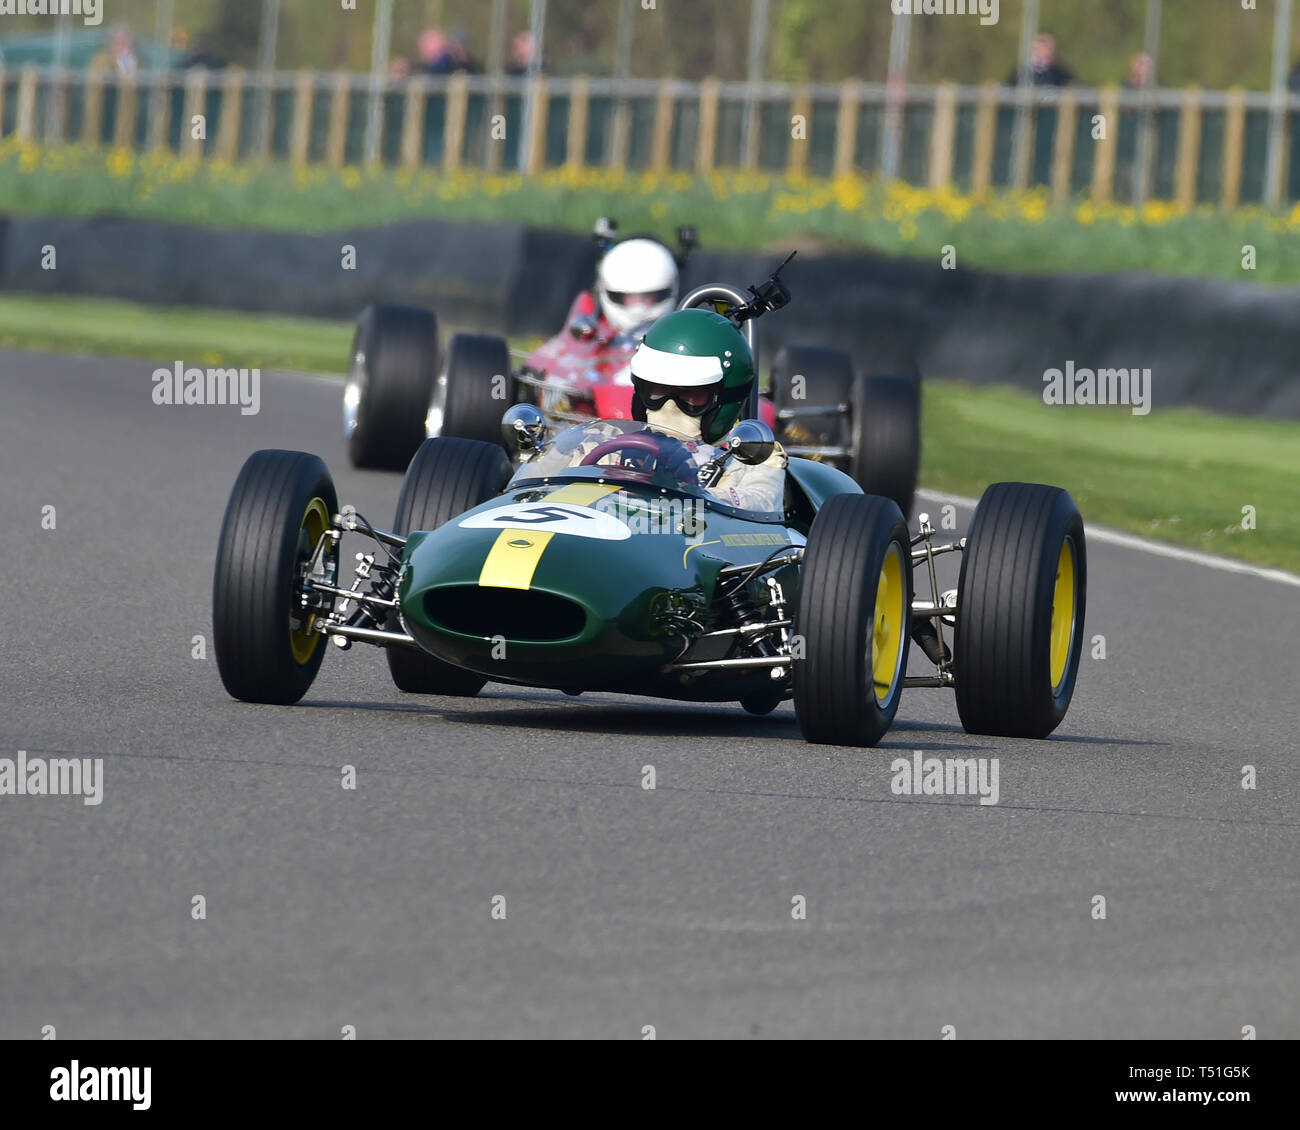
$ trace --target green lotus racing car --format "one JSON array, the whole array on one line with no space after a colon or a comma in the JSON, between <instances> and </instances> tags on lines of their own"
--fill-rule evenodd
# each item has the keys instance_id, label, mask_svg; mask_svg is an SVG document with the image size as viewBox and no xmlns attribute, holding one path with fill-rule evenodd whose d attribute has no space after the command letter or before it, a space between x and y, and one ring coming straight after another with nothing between
<instances>
[{"instance_id":1,"label":"green lotus racing car","mask_svg":"<svg viewBox=\"0 0 1300 1130\"><path fill-rule=\"evenodd\" d=\"M837 468L800 457L781 458L776 492L758 501L715 489L729 471L773 466L773 431L757 419L743 418L693 461L681 435L642 420L590 421L554 434L535 405L519 403L505 412L502 429L521 454L517 467L499 444L446 436L424 440L405 473L392 530L380 529L339 500L322 460L302 452L258 451L248 458L235 483L219 538L214 584L214 641L221 679L235 699L291 705L308 692L330 642L345 650L360 642L383 647L395 686L416 695L475 696L489 681L577 693L603 691L699 702L736 702L751 714L767 714L791 697L802 734L810 742L871 747L887 733L906 687L952 688L967 731L1044 738L1060 723L1070 703L1079 666L1087 591L1083 519L1064 489L1002 482L985 491L966 538L939 545L927 518L911 533L896 501L869 494ZM680 304L724 315L757 355L757 320L788 302L789 293L776 275L745 293L726 285L701 287ZM940 593L934 559L950 552L963 557L957 589ZM343 577L341 543L352 536L367 539L350 577ZM928 661L925 674L908 675L913 641ZM735 413L751 418L758 394L752 386ZM917 576L930 595L913 595Z\"/></svg>"}]
</instances>

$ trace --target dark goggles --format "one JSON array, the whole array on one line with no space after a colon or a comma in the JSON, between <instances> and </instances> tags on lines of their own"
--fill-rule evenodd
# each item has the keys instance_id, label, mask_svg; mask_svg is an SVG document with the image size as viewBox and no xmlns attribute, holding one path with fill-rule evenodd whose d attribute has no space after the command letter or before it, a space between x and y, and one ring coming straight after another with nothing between
<instances>
[{"instance_id":1,"label":"dark goggles","mask_svg":"<svg viewBox=\"0 0 1300 1130\"><path fill-rule=\"evenodd\" d=\"M722 382L710 385L685 387L659 385L633 376L633 383L638 395L648 411L660 411L670 399L674 401L682 412L691 417L701 417L721 402Z\"/></svg>"},{"instance_id":2,"label":"dark goggles","mask_svg":"<svg viewBox=\"0 0 1300 1130\"><path fill-rule=\"evenodd\" d=\"M649 292L629 292L607 291L606 293L610 301L620 306L635 308L653 306L668 300L672 294L671 287Z\"/></svg>"}]
</instances>

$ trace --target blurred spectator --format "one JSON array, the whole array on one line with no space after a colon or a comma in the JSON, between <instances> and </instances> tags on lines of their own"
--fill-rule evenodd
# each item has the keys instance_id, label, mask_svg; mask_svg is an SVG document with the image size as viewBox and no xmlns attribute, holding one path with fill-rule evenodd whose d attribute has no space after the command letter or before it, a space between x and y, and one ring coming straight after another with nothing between
<instances>
[{"instance_id":1,"label":"blurred spectator","mask_svg":"<svg viewBox=\"0 0 1300 1130\"><path fill-rule=\"evenodd\" d=\"M516 34L512 40L509 60L506 69L508 74L517 76L535 73L537 58L536 41L531 31L524 30Z\"/></svg>"},{"instance_id":2,"label":"blurred spectator","mask_svg":"<svg viewBox=\"0 0 1300 1130\"><path fill-rule=\"evenodd\" d=\"M472 57L469 47L469 39L468 32L463 29L457 29L448 40L448 49L452 64L452 71L474 74L482 73L482 66Z\"/></svg>"},{"instance_id":3,"label":"blurred spectator","mask_svg":"<svg viewBox=\"0 0 1300 1130\"><path fill-rule=\"evenodd\" d=\"M412 64L409 58L402 56L394 56L389 63L388 73L391 78L402 79L410 77L412 70Z\"/></svg>"},{"instance_id":4,"label":"blurred spectator","mask_svg":"<svg viewBox=\"0 0 1300 1130\"><path fill-rule=\"evenodd\" d=\"M139 66L133 33L128 26L120 26L114 31L110 45L110 49L114 67L118 74L124 77L134 76L138 72Z\"/></svg>"},{"instance_id":5,"label":"blurred spectator","mask_svg":"<svg viewBox=\"0 0 1300 1130\"><path fill-rule=\"evenodd\" d=\"M1030 58L1030 82L1035 85L1066 86L1073 80L1072 72L1060 62L1055 36L1047 33L1040 33L1033 41ZM1008 85L1018 85L1020 76L1018 67L1008 79Z\"/></svg>"},{"instance_id":6,"label":"blurred spectator","mask_svg":"<svg viewBox=\"0 0 1300 1130\"><path fill-rule=\"evenodd\" d=\"M208 36L201 34L195 40L193 48L186 57L183 65L187 68L201 67L211 70L223 69L226 65L226 60L216 52Z\"/></svg>"},{"instance_id":7,"label":"blurred spectator","mask_svg":"<svg viewBox=\"0 0 1300 1130\"><path fill-rule=\"evenodd\" d=\"M134 35L127 25L119 25L113 30L108 46L91 60L91 69L111 71L121 78L130 78L137 75L139 68L138 60L134 47Z\"/></svg>"},{"instance_id":8,"label":"blurred spectator","mask_svg":"<svg viewBox=\"0 0 1300 1130\"><path fill-rule=\"evenodd\" d=\"M1300 93L1300 62L1297 62L1289 76L1287 86L1290 91Z\"/></svg>"},{"instance_id":9,"label":"blurred spectator","mask_svg":"<svg viewBox=\"0 0 1300 1130\"><path fill-rule=\"evenodd\" d=\"M1126 87L1133 90L1141 90L1153 88L1155 84L1155 61L1149 53L1143 51L1135 54L1130 59L1128 75L1125 82Z\"/></svg>"},{"instance_id":10,"label":"blurred spectator","mask_svg":"<svg viewBox=\"0 0 1300 1130\"><path fill-rule=\"evenodd\" d=\"M448 38L441 28L431 27L422 32L418 41L419 69L428 74L435 75L449 75L455 67Z\"/></svg>"}]
</instances>

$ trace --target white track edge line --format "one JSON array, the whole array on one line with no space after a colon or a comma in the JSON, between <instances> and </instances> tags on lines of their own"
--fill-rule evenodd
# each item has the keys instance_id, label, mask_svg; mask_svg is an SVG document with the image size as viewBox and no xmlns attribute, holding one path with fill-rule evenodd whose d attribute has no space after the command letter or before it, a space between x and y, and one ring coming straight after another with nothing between
<instances>
[{"instance_id":1,"label":"white track edge line","mask_svg":"<svg viewBox=\"0 0 1300 1130\"><path fill-rule=\"evenodd\" d=\"M1171 545L1105 527L1085 523L1087 539L1157 556L1183 561L1224 572L1249 576L1300 588L1300 576L1283 570L1259 566L1194 550ZM917 490L917 496L933 502L948 503L965 508L975 508L978 500L922 488Z\"/></svg>"}]
</instances>

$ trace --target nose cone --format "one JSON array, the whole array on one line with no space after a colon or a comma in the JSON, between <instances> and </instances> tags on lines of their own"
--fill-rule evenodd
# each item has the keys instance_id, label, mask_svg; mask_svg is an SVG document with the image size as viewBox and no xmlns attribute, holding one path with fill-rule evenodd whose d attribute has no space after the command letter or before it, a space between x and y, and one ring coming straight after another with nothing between
<instances>
[{"instance_id":1,"label":"nose cone","mask_svg":"<svg viewBox=\"0 0 1300 1130\"><path fill-rule=\"evenodd\" d=\"M618 489L596 484L573 484L545 494L533 490L488 504L430 533L412 535L399 595L403 618L416 641L436 656L500 681L549 686L596 686L601 678L623 679L644 668L656 669L681 651L683 625L705 617L712 580L708 558L684 552L687 542L675 528L646 535L614 512L591 510L591 502Z\"/></svg>"}]
</instances>

